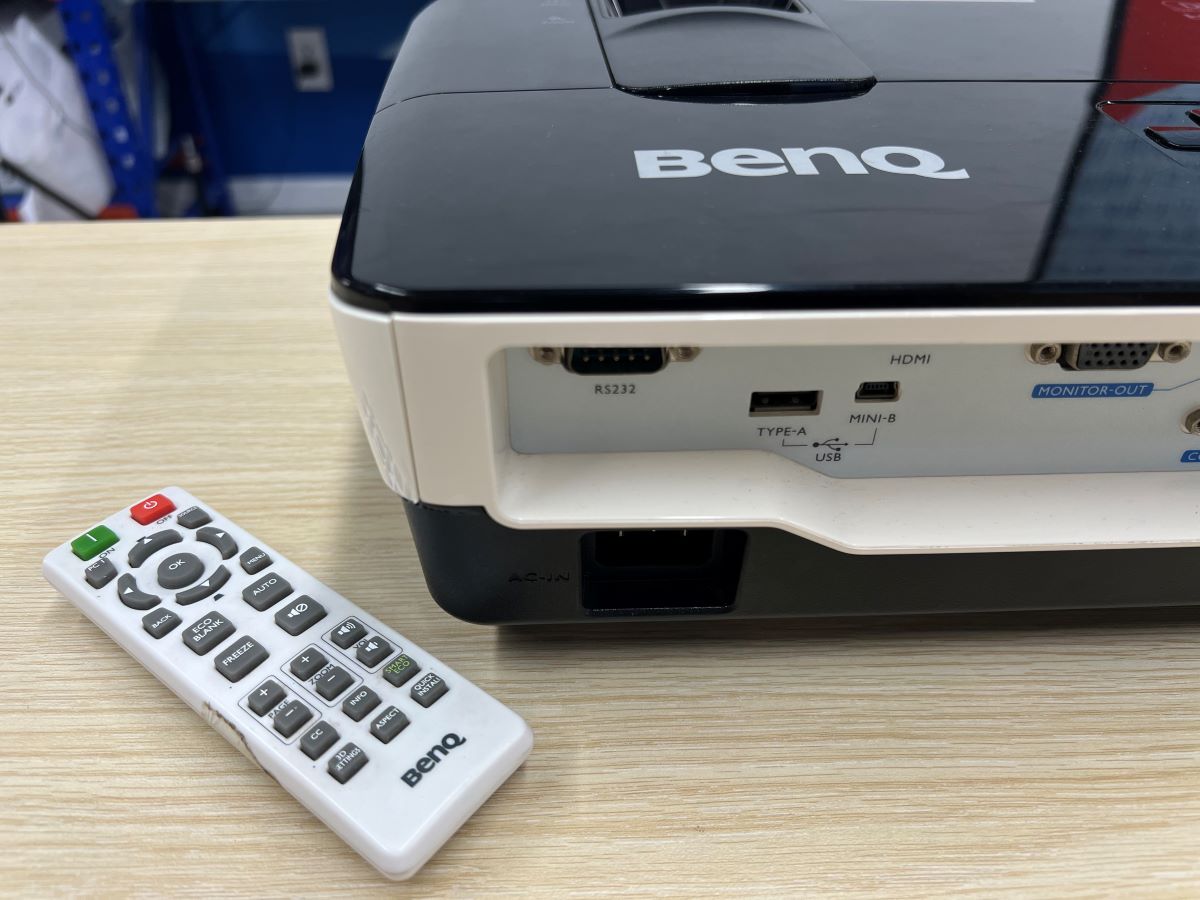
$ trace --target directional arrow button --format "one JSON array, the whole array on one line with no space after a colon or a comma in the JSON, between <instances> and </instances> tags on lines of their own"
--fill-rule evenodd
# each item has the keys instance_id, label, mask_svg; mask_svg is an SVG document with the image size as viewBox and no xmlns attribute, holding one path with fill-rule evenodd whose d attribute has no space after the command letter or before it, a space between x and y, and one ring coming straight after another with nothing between
<instances>
[{"instance_id":1,"label":"directional arrow button","mask_svg":"<svg viewBox=\"0 0 1200 900\"><path fill-rule=\"evenodd\" d=\"M218 566L208 578L191 588L176 595L176 602L181 605L188 605L199 601L211 595L228 581L230 574L229 570L223 566Z\"/></svg>"},{"instance_id":2,"label":"directional arrow button","mask_svg":"<svg viewBox=\"0 0 1200 900\"><path fill-rule=\"evenodd\" d=\"M161 602L161 597L146 593L140 590L133 575L125 572L117 581L118 596L123 604L132 609L139 610L148 610L156 606Z\"/></svg>"},{"instance_id":3,"label":"directional arrow button","mask_svg":"<svg viewBox=\"0 0 1200 900\"><path fill-rule=\"evenodd\" d=\"M153 554L161 549L181 541L182 537L179 532L173 529L164 529L139 539L130 550L128 557L128 564L133 568L139 567Z\"/></svg>"},{"instance_id":4,"label":"directional arrow button","mask_svg":"<svg viewBox=\"0 0 1200 900\"><path fill-rule=\"evenodd\" d=\"M199 529L196 536L199 541L207 543L216 548L220 553L223 559L229 559L238 552L238 547L236 542L226 531L210 526Z\"/></svg>"}]
</instances>

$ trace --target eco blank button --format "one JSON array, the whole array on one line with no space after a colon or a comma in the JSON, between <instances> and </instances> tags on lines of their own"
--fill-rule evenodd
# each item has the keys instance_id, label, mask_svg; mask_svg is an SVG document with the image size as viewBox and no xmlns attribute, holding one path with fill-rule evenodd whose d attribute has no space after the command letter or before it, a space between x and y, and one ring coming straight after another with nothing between
<instances>
[{"instance_id":1,"label":"eco blank button","mask_svg":"<svg viewBox=\"0 0 1200 900\"><path fill-rule=\"evenodd\" d=\"M252 638L243 636L232 644L215 659L215 667L230 683L239 681L268 658L269 652Z\"/></svg>"},{"instance_id":2,"label":"eco blank button","mask_svg":"<svg viewBox=\"0 0 1200 900\"><path fill-rule=\"evenodd\" d=\"M213 649L222 641L235 632L235 625L225 617L214 612L202 618L186 629L183 633L183 642L197 655L204 655Z\"/></svg>"},{"instance_id":3,"label":"eco blank button","mask_svg":"<svg viewBox=\"0 0 1200 900\"><path fill-rule=\"evenodd\" d=\"M72 552L79 558L83 560L89 560L118 542L118 536L107 526L99 525L88 532L78 537L71 542Z\"/></svg>"},{"instance_id":4,"label":"eco blank button","mask_svg":"<svg viewBox=\"0 0 1200 900\"><path fill-rule=\"evenodd\" d=\"M326 611L320 604L307 595L300 595L289 606L277 612L275 616L275 623L291 636L298 635L326 616Z\"/></svg>"}]
</instances>

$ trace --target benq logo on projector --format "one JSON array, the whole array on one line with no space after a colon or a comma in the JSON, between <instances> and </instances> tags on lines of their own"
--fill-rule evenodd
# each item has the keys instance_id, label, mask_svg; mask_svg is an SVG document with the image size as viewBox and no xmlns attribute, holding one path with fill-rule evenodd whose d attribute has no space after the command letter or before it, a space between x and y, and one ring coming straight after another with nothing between
<instances>
[{"instance_id":1,"label":"benq logo on projector","mask_svg":"<svg viewBox=\"0 0 1200 900\"><path fill-rule=\"evenodd\" d=\"M717 151L707 160L702 152L688 149L635 150L634 154L639 178L645 179L701 177L715 170L730 175L754 177L785 175L821 175L814 157L829 157L846 175L866 175L870 173L869 167L881 172L944 180L962 180L970 177L965 169L945 170L946 163L939 155L920 148L897 146L880 146L867 149L860 154L839 147L782 148L778 153L754 148L734 148ZM826 159L826 171L831 168Z\"/></svg>"}]
</instances>

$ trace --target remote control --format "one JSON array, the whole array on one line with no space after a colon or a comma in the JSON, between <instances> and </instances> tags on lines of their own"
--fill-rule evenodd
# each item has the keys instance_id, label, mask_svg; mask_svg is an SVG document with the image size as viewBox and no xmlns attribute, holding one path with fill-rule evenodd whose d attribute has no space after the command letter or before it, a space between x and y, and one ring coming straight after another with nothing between
<instances>
[{"instance_id":1,"label":"remote control","mask_svg":"<svg viewBox=\"0 0 1200 900\"><path fill-rule=\"evenodd\" d=\"M48 554L42 566L46 579L146 668L388 878L403 879L413 875L526 758L532 747L532 733L522 718L449 667L321 583L297 565L181 489L171 486L106 519Z\"/></svg>"}]
</instances>

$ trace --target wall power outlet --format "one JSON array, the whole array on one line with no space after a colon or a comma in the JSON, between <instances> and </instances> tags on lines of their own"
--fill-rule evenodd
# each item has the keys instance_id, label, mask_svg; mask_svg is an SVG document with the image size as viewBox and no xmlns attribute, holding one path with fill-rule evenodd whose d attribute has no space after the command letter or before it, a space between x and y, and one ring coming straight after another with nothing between
<instances>
[{"instance_id":1,"label":"wall power outlet","mask_svg":"<svg viewBox=\"0 0 1200 900\"><path fill-rule=\"evenodd\" d=\"M300 92L328 92L333 90L333 74L325 29L321 27L297 27L287 29L286 36L289 60L295 87Z\"/></svg>"}]
</instances>

